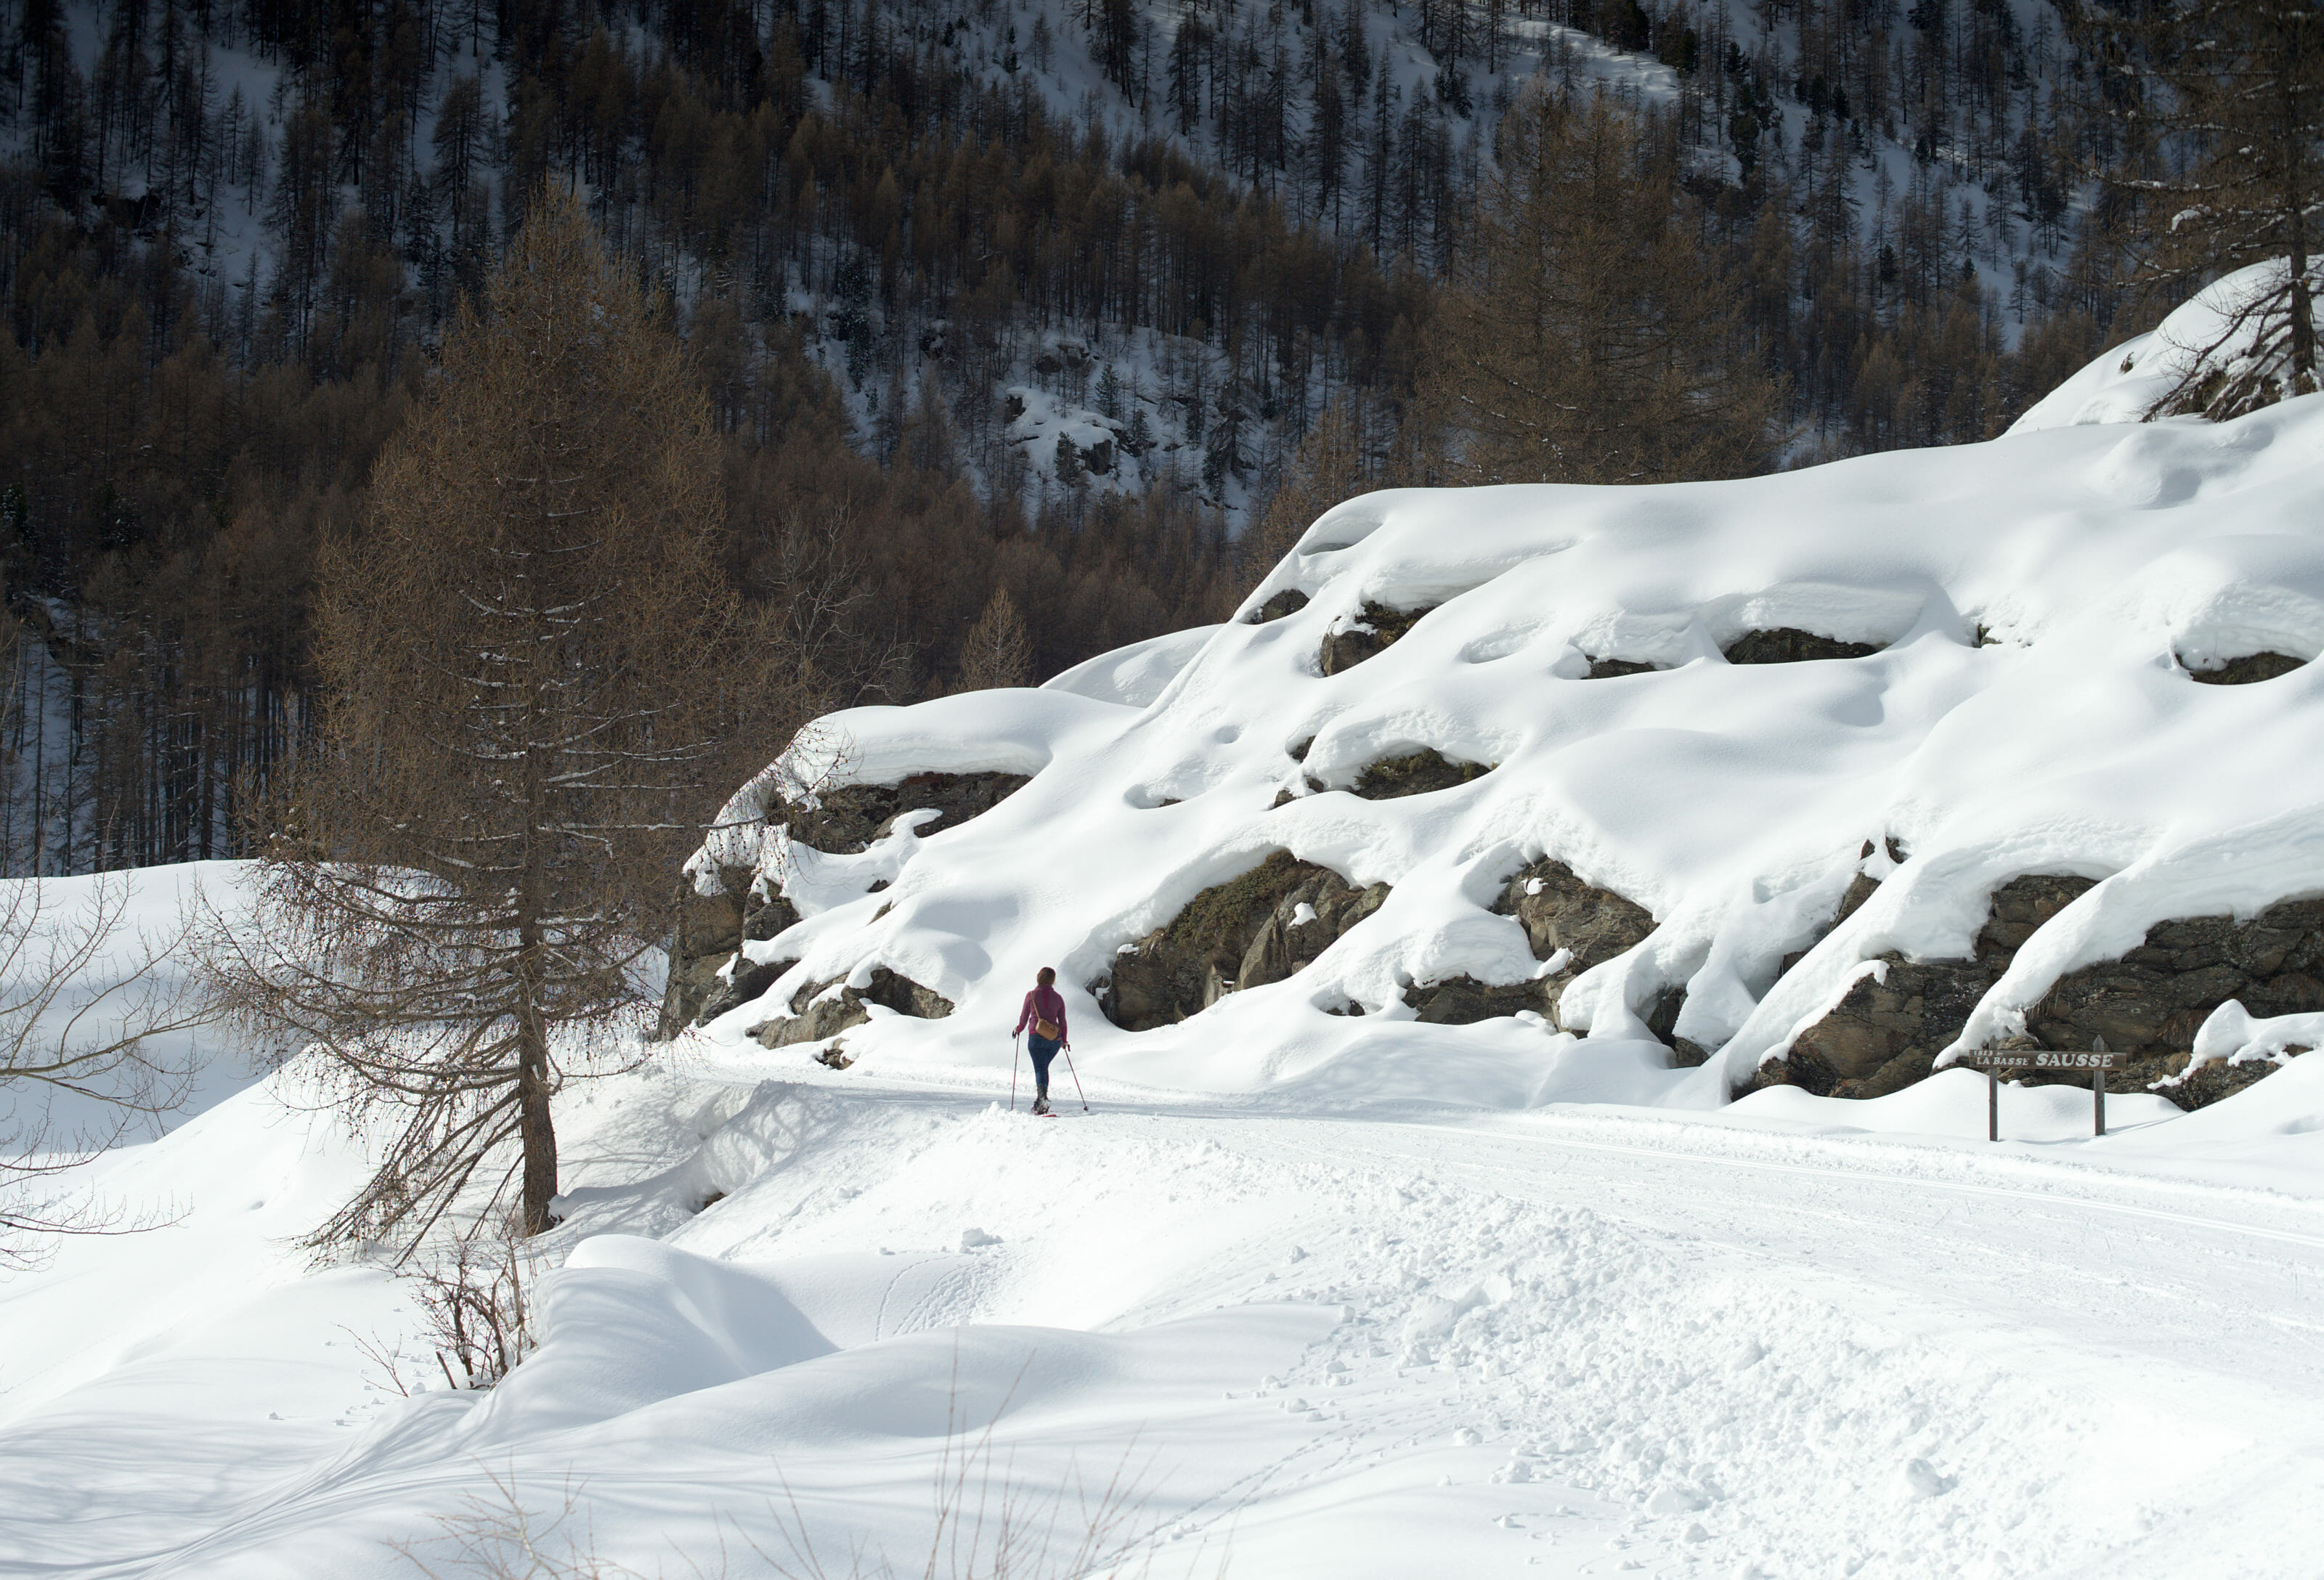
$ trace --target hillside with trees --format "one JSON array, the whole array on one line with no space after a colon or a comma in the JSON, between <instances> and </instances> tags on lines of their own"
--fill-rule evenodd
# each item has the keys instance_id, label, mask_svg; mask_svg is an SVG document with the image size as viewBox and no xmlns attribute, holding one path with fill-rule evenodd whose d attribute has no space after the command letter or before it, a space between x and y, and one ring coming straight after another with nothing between
<instances>
[{"instance_id":1,"label":"hillside with trees","mask_svg":"<svg viewBox=\"0 0 2324 1580\"><path fill-rule=\"evenodd\" d=\"M817 0L609 6L359 0L327 6L16 0L0 34L0 275L12 329L0 354L0 514L10 607L26 628L8 716L17 791L0 813L10 870L87 870L235 850L239 810L313 725L311 566L324 539L361 530L375 459L415 409L446 331L545 189L570 188L687 345L715 422L731 584L812 654L810 710L1042 676L1121 642L1222 617L1295 519L1369 485L1490 478L1646 482L1991 436L2126 319L2112 223L2141 201L2088 180L2132 149L2092 52L2044 6L1642 4L1636 0L1194 0L1190 3ZM1480 423L1461 348L1500 333L1528 319L1527 399L1641 430L1709 390L1729 414L1723 434L1644 450L1507 442L1508 411ZM1574 171L1542 161L1568 123L1591 129L1603 196L1585 235L1561 224ZM1558 276L1530 305L1496 296L1533 266ZM1685 375L1643 372L1642 349L1684 344Z\"/></svg>"}]
</instances>

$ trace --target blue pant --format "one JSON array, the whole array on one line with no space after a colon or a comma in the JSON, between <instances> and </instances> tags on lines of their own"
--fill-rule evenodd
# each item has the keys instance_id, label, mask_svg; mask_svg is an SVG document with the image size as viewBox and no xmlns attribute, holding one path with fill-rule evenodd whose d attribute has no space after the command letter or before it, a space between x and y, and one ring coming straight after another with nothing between
<instances>
[{"instance_id":1,"label":"blue pant","mask_svg":"<svg viewBox=\"0 0 2324 1580\"><path fill-rule=\"evenodd\" d=\"M1037 1082L1037 1095L1045 1097L1048 1089L1050 1067L1059 1050L1061 1041L1043 1037L1035 1033L1028 1037L1028 1044Z\"/></svg>"}]
</instances>

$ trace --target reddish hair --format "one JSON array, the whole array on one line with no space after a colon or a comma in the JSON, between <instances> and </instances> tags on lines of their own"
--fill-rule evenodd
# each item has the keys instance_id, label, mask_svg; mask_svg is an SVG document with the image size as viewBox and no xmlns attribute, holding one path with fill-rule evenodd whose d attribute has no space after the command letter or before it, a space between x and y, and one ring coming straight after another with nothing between
<instances>
[{"instance_id":1,"label":"reddish hair","mask_svg":"<svg viewBox=\"0 0 2324 1580\"><path fill-rule=\"evenodd\" d=\"M1046 966L1039 969L1037 977L1038 986L1045 988L1053 986L1056 977L1055 968Z\"/></svg>"}]
</instances>

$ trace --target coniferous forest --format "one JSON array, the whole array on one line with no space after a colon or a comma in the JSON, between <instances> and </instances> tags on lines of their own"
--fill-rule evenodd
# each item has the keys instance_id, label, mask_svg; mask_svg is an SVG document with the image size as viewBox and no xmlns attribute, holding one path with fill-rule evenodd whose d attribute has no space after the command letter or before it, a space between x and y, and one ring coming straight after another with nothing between
<instances>
[{"instance_id":1,"label":"coniferous forest","mask_svg":"<svg viewBox=\"0 0 2324 1580\"><path fill-rule=\"evenodd\" d=\"M16 791L0 807L9 872L78 871L233 854L248 805L311 727L310 573L319 544L364 530L375 459L411 411L449 324L547 189L570 190L686 347L716 425L724 575L793 654L784 715L1038 679L1120 643L1221 618L1307 519L1361 488L1441 481L1655 482L1991 436L2057 379L2175 299L2125 289L2119 235L2138 197L2097 178L2146 158L2074 16L1978 0L12 0L0 40L0 534L14 650L5 725ZM1586 433L1474 421L1474 346L1507 344L1516 325L1533 361L1515 380L1545 411L1582 398L1608 415ZM1724 425L1670 436L1672 401L1714 400Z\"/></svg>"}]
</instances>

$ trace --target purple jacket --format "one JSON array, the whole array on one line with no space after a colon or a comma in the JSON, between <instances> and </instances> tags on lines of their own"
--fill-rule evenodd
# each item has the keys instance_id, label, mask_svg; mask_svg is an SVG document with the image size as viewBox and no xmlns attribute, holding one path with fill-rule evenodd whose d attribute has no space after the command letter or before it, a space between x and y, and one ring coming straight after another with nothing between
<instances>
[{"instance_id":1,"label":"purple jacket","mask_svg":"<svg viewBox=\"0 0 2324 1580\"><path fill-rule=\"evenodd\" d=\"M1026 995L1014 1034L1022 1033L1033 1023L1037 1014L1057 1026L1060 1041L1067 1035L1065 1010L1062 997L1052 988L1037 988Z\"/></svg>"}]
</instances>

